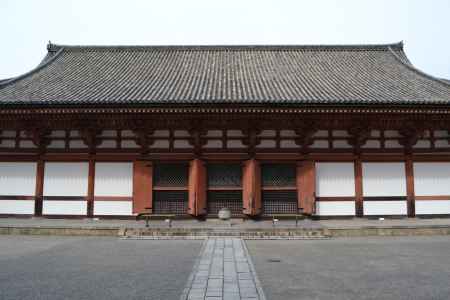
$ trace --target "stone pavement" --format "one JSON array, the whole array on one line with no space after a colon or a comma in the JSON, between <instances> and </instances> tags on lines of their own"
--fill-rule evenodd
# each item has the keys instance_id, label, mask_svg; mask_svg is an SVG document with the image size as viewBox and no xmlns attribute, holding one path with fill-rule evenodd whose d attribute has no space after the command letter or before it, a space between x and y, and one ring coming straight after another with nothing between
<instances>
[{"instance_id":1,"label":"stone pavement","mask_svg":"<svg viewBox=\"0 0 450 300\"><path fill-rule=\"evenodd\" d=\"M252 262L243 240L236 238L216 238L206 240L202 253L192 273L180 300L189 300L193 299L212 300L265 299L261 286L256 276Z\"/></svg>"}]
</instances>

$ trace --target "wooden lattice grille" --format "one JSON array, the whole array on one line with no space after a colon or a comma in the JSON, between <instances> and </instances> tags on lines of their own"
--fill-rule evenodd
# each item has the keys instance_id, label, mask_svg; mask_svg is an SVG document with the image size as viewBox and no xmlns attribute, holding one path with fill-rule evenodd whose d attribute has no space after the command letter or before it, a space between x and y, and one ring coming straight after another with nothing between
<instances>
[{"instance_id":1,"label":"wooden lattice grille","mask_svg":"<svg viewBox=\"0 0 450 300\"><path fill-rule=\"evenodd\" d=\"M240 187L242 183L242 167L238 164L212 164L207 166L208 186L213 187Z\"/></svg>"},{"instance_id":2,"label":"wooden lattice grille","mask_svg":"<svg viewBox=\"0 0 450 300\"><path fill-rule=\"evenodd\" d=\"M242 215L243 206L242 199L242 191L209 191L207 195L208 197L207 207L208 209L208 214L215 215L219 212L219 210L226 207L230 209L233 216L238 216Z\"/></svg>"},{"instance_id":3,"label":"wooden lattice grille","mask_svg":"<svg viewBox=\"0 0 450 300\"><path fill-rule=\"evenodd\" d=\"M154 168L154 183L155 187L186 187L188 180L188 166L185 164L156 164Z\"/></svg>"},{"instance_id":4,"label":"wooden lattice grille","mask_svg":"<svg viewBox=\"0 0 450 300\"><path fill-rule=\"evenodd\" d=\"M295 187L296 183L296 166L291 164L266 164L262 166L261 170L262 174L262 187Z\"/></svg>"},{"instance_id":5,"label":"wooden lattice grille","mask_svg":"<svg viewBox=\"0 0 450 300\"><path fill-rule=\"evenodd\" d=\"M188 208L188 191L154 191L153 204L153 213L158 214L165 214L186 215Z\"/></svg>"},{"instance_id":6,"label":"wooden lattice grille","mask_svg":"<svg viewBox=\"0 0 450 300\"><path fill-rule=\"evenodd\" d=\"M282 214L297 213L298 207L296 184L296 164L264 164L261 169L262 187L263 188L262 195L263 214L269 215L274 214Z\"/></svg>"},{"instance_id":7,"label":"wooden lattice grille","mask_svg":"<svg viewBox=\"0 0 450 300\"><path fill-rule=\"evenodd\" d=\"M242 166L239 164L209 164L207 167L207 183L208 187L207 200L207 206L208 214L216 216L220 209L225 208L229 208L233 216L238 216L242 214L243 207L242 196Z\"/></svg>"},{"instance_id":8,"label":"wooden lattice grille","mask_svg":"<svg viewBox=\"0 0 450 300\"><path fill-rule=\"evenodd\" d=\"M262 194L263 213L266 215L277 214L282 214L297 213L298 209L297 198L297 191L264 191Z\"/></svg>"}]
</instances>

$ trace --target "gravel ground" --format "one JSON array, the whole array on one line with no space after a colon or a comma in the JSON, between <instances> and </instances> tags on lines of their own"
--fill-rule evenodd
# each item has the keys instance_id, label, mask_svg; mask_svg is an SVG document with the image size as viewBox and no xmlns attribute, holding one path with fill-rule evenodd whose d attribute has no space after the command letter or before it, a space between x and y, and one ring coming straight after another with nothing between
<instances>
[{"instance_id":1,"label":"gravel ground","mask_svg":"<svg viewBox=\"0 0 450 300\"><path fill-rule=\"evenodd\" d=\"M437 237L386 237L339 239L315 241L246 241L248 247L267 298L272 300L335 299L403 299L446 300L450 299L450 236Z\"/></svg>"},{"instance_id":2,"label":"gravel ground","mask_svg":"<svg viewBox=\"0 0 450 300\"><path fill-rule=\"evenodd\" d=\"M201 249L202 241L126 241L115 238L43 237L21 236L0 236L0 299L112 299L178 299L186 283L195 261Z\"/></svg>"}]
</instances>

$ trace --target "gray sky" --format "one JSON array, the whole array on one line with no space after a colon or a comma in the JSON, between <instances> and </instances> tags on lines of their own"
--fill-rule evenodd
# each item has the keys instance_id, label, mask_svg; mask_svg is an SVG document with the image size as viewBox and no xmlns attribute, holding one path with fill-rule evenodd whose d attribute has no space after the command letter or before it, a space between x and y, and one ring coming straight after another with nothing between
<instances>
[{"instance_id":1,"label":"gray sky","mask_svg":"<svg viewBox=\"0 0 450 300\"><path fill-rule=\"evenodd\" d=\"M120 0L0 0L0 24L2 33L0 52L0 78L7 78L21 74L36 66L45 54L48 40L58 44L138 44L142 45L161 44L345 44L390 43L404 40L406 53L415 66L434 76L450 78L450 0L238 0Z\"/></svg>"}]
</instances>

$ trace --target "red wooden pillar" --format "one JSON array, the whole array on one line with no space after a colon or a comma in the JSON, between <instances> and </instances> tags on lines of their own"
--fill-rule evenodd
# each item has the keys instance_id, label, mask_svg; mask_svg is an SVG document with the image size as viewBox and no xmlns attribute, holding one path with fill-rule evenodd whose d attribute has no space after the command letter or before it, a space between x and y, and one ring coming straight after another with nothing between
<instances>
[{"instance_id":1,"label":"red wooden pillar","mask_svg":"<svg viewBox=\"0 0 450 300\"><path fill-rule=\"evenodd\" d=\"M360 158L357 158L354 163L355 185L355 204L356 216L359 217L363 217L364 213L364 204L363 191L362 166L362 162Z\"/></svg>"},{"instance_id":2,"label":"red wooden pillar","mask_svg":"<svg viewBox=\"0 0 450 300\"><path fill-rule=\"evenodd\" d=\"M415 201L414 180L414 175L413 162L411 157L410 155L406 157L405 166L406 179L407 199L407 209L408 217L415 217Z\"/></svg>"},{"instance_id":3,"label":"red wooden pillar","mask_svg":"<svg viewBox=\"0 0 450 300\"><path fill-rule=\"evenodd\" d=\"M188 187L189 191L188 196L189 198L188 213L194 216L199 216L207 214L206 200L207 202L206 189L206 168L204 162L197 158L190 161Z\"/></svg>"},{"instance_id":4,"label":"red wooden pillar","mask_svg":"<svg viewBox=\"0 0 450 300\"><path fill-rule=\"evenodd\" d=\"M301 163L297 165L297 182L298 204L299 208L303 208L303 213L307 215L313 215L315 212L315 175L315 162L312 160L306 160Z\"/></svg>"},{"instance_id":5,"label":"red wooden pillar","mask_svg":"<svg viewBox=\"0 0 450 300\"><path fill-rule=\"evenodd\" d=\"M44 178L44 173L45 163L41 158L37 163L36 179L35 196L35 207L34 212L35 216L42 216L43 204L43 200Z\"/></svg>"},{"instance_id":6,"label":"red wooden pillar","mask_svg":"<svg viewBox=\"0 0 450 300\"><path fill-rule=\"evenodd\" d=\"M95 175L95 161L92 159L89 160L88 173L88 183L87 204L87 216L89 217L93 217L94 213L94 195Z\"/></svg>"},{"instance_id":7,"label":"red wooden pillar","mask_svg":"<svg viewBox=\"0 0 450 300\"><path fill-rule=\"evenodd\" d=\"M252 159L245 161L243 165L243 174L242 181L243 195L243 213L250 216L255 216L260 214L262 209L261 192L261 174L260 163L256 160L252 158Z\"/></svg>"},{"instance_id":8,"label":"red wooden pillar","mask_svg":"<svg viewBox=\"0 0 450 300\"><path fill-rule=\"evenodd\" d=\"M133 213L138 213L142 212L146 209L152 210L152 203L153 181L152 179L153 175L153 167L151 162L145 161L134 161L133 168Z\"/></svg>"}]
</instances>

